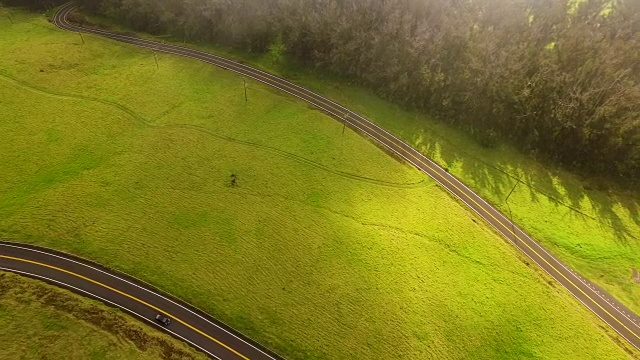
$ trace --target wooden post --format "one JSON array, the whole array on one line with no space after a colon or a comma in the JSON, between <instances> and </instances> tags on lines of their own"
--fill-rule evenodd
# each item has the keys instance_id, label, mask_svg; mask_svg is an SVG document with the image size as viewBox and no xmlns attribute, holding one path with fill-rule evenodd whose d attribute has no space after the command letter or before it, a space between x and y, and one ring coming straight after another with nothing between
<instances>
[{"instance_id":1,"label":"wooden post","mask_svg":"<svg viewBox=\"0 0 640 360\"><path fill-rule=\"evenodd\" d=\"M346 125L348 117L348 113L345 113L345 115L343 121L343 128L342 133L344 136L345 128L346 130Z\"/></svg>"},{"instance_id":2,"label":"wooden post","mask_svg":"<svg viewBox=\"0 0 640 360\"><path fill-rule=\"evenodd\" d=\"M186 44L187 34L187 29L186 22L183 27L183 44Z\"/></svg>"},{"instance_id":3,"label":"wooden post","mask_svg":"<svg viewBox=\"0 0 640 360\"><path fill-rule=\"evenodd\" d=\"M8 20L9 19L12 25L13 24L14 24L12 17L12 12L10 8L7 15ZM3 5L0 2L0 8L4 9Z\"/></svg>"},{"instance_id":4,"label":"wooden post","mask_svg":"<svg viewBox=\"0 0 640 360\"><path fill-rule=\"evenodd\" d=\"M522 174L520 174L516 182L511 190L505 200L505 204L507 205L509 212L509 219L511 223L513 240L516 245L518 244L516 232L515 234L515 226L513 222L512 212L509 204L508 201L510 197L520 182L522 177Z\"/></svg>"},{"instance_id":5,"label":"wooden post","mask_svg":"<svg viewBox=\"0 0 640 360\"><path fill-rule=\"evenodd\" d=\"M246 79L247 78L243 77L244 91L245 98L245 102L248 102L247 89Z\"/></svg>"}]
</instances>

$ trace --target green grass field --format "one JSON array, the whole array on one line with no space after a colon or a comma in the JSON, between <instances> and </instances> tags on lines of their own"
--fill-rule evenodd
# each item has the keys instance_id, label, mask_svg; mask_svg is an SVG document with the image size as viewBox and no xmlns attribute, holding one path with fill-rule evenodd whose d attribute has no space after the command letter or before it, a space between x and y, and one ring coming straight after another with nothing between
<instances>
[{"instance_id":1,"label":"green grass field","mask_svg":"<svg viewBox=\"0 0 640 360\"><path fill-rule=\"evenodd\" d=\"M578 177L564 170L547 166L505 144L488 149L481 146L470 136L424 114L405 110L376 96L367 90L325 73L309 72L308 68L290 63L274 64L268 55L249 55L210 45L199 45L198 48L233 58L282 76L328 97L367 117L421 151L454 174L507 215L510 208L515 221L548 249L587 278L601 286L636 312L640 314L640 282L633 280L634 269L640 270L640 192L621 188L607 180ZM93 21L107 28L114 27L122 31L129 30L103 17L91 17ZM509 206L504 202L515 183L522 179L509 199Z\"/></svg>"},{"instance_id":2,"label":"green grass field","mask_svg":"<svg viewBox=\"0 0 640 360\"><path fill-rule=\"evenodd\" d=\"M250 81L249 101L245 104L242 77L194 61L160 54L158 70L151 52L87 35L83 46L78 35L57 30L41 16L17 12L14 26L0 17L0 164L0 237L48 246L84 256L143 279L199 307L279 353L291 359L502 359L525 358L552 359L621 359L639 356L585 308L534 266L526 264L511 246L421 173L393 159L366 140L321 113L296 100ZM238 187L230 186L231 173L239 175Z\"/></svg>"},{"instance_id":3,"label":"green grass field","mask_svg":"<svg viewBox=\"0 0 640 360\"><path fill-rule=\"evenodd\" d=\"M378 97L370 91L329 74L313 71L294 63L274 64L268 55L250 55L212 45L187 45L239 60L282 76L328 97L363 115L418 149L455 175L505 214L509 214L510 207L514 221L544 245L550 251L584 276L601 286L637 313L640 313L640 282L633 279L634 269L640 270L640 192L619 186L606 179L580 177L565 170L541 163L531 156L526 156L509 146L501 144L493 148L484 148L469 135L419 112L408 111ZM91 18L105 27L115 27L124 32L128 29L114 24L107 18ZM515 191L505 203L507 196L516 183ZM143 37L154 38L143 33Z\"/></svg>"},{"instance_id":4,"label":"green grass field","mask_svg":"<svg viewBox=\"0 0 640 360\"><path fill-rule=\"evenodd\" d=\"M341 90L335 89L328 91L332 98L338 99L354 108L412 145L446 168L505 214L509 214L510 207L514 221L553 253L584 276L600 285L636 312L640 314L640 283L634 282L632 277L633 269L640 269L640 194L631 190L604 190L612 185L596 179L581 179L561 169L551 169L505 145L490 149L482 148L470 137L422 115L409 113L396 108L359 89L346 87ZM505 200L520 176L522 181L516 187L507 204Z\"/></svg>"},{"instance_id":5,"label":"green grass field","mask_svg":"<svg viewBox=\"0 0 640 360\"><path fill-rule=\"evenodd\" d=\"M98 302L84 298L62 289L9 273L0 272L0 358L5 359L39 360L44 359L138 360L149 359L207 359L205 355L196 352L183 343L144 325L118 310L107 307Z\"/></svg>"},{"instance_id":6,"label":"green grass field","mask_svg":"<svg viewBox=\"0 0 640 360\"><path fill-rule=\"evenodd\" d=\"M584 276L600 285L636 312L640 314L640 284L632 279L633 269L640 269L640 195L637 191L621 189L603 179L583 179L561 169L547 167L530 157L524 156L509 146L501 145L491 149L484 148L467 135L423 115L407 112L377 98L363 90L353 87L334 88L322 86L331 97L351 106L418 149L462 180L484 198L508 215L510 206L514 221L553 253ZM515 190L506 204L505 199L515 185Z\"/></svg>"}]
</instances>

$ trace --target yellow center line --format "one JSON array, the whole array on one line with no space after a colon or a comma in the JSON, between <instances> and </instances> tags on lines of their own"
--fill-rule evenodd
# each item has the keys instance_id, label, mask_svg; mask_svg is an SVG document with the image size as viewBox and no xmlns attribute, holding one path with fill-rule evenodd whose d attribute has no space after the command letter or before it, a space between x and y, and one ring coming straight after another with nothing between
<instances>
[{"instance_id":1,"label":"yellow center line","mask_svg":"<svg viewBox=\"0 0 640 360\"><path fill-rule=\"evenodd\" d=\"M585 292L553 265L550 263L525 241L500 221L490 212L485 210L485 212L522 243L524 244L541 259L561 276L570 283L578 290L587 297L601 309L637 338L640 339L640 336L630 329L616 317L614 316L608 311L601 306L598 302ZM425 162L421 159L403 149L403 152L410 157L422 164L426 166L437 174L442 179L448 183L476 205L484 210L484 207L478 203L464 191L462 190L455 184L445 177L439 174L430 164ZM365 122L357 121L378 135L395 144L394 139L389 138L386 134L378 131Z\"/></svg>"},{"instance_id":2,"label":"yellow center line","mask_svg":"<svg viewBox=\"0 0 640 360\"><path fill-rule=\"evenodd\" d=\"M124 296L136 301L154 310L165 314L172 319L178 322L192 330L222 346L236 355L245 360L249 360L250 359L218 340L205 333L182 320L157 307L150 304L136 297L102 283L76 273L50 265L30 260L4 255L0 255L0 258L4 258L33 264L59 271L82 279L100 286Z\"/></svg>"}]
</instances>

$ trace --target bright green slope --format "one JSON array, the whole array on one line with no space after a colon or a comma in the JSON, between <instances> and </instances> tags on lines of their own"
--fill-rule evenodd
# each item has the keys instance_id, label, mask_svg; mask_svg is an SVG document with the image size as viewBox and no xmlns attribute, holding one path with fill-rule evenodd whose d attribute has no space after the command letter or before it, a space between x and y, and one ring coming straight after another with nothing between
<instances>
[{"instance_id":1,"label":"bright green slope","mask_svg":"<svg viewBox=\"0 0 640 360\"><path fill-rule=\"evenodd\" d=\"M462 180L507 215L510 209L504 201L519 177L521 181L509 199L509 204L515 221L549 250L583 275L601 286L636 312L640 314L640 280L633 277L634 269L640 271L640 191L617 189L615 185L601 179L582 179L564 170L546 166L508 146L501 145L488 149L481 146L470 136L424 114L407 111L389 102L382 100L370 91L323 73L309 72L308 68L286 63L274 64L268 55L249 55L214 46L199 46L199 48L250 63L255 66L283 76L329 97L367 117L418 149ZM116 28L124 32L129 30L103 17L91 18L103 26Z\"/></svg>"},{"instance_id":2,"label":"bright green slope","mask_svg":"<svg viewBox=\"0 0 640 360\"><path fill-rule=\"evenodd\" d=\"M509 146L501 145L490 149L484 148L468 136L424 115L407 112L377 98L371 94L355 87L332 88L325 83L321 83L326 94L350 106L409 143L455 175L505 214L509 214L510 207L514 221L550 251L584 276L601 286L636 312L640 314L640 281L633 279L633 269L640 269L640 193L632 190L621 190L601 179L582 179L563 170L546 167L534 159L523 155ZM505 200L515 185L515 190L509 198L507 207Z\"/></svg>"},{"instance_id":3,"label":"bright green slope","mask_svg":"<svg viewBox=\"0 0 640 360\"><path fill-rule=\"evenodd\" d=\"M268 55L249 55L214 46L196 46L202 49L240 60L284 77L326 96L365 116L421 151L456 176L506 214L510 212L505 200L519 177L521 181L508 201L515 221L554 254L589 279L597 283L636 312L640 314L640 279L633 279L634 269L640 271L640 194L639 190L621 189L606 179L581 178L562 169L544 165L532 157L524 155L512 147L502 144L489 148L483 147L469 135L433 118L421 113L408 111L384 100L367 90L325 73L309 72L308 68L289 63L274 64ZM104 26L128 30L104 18L93 18Z\"/></svg>"},{"instance_id":4,"label":"bright green slope","mask_svg":"<svg viewBox=\"0 0 640 360\"><path fill-rule=\"evenodd\" d=\"M181 342L144 325L118 310L107 307L98 302L84 298L62 289L9 273L0 272L0 351L0 359L38 360L43 359L113 360L190 359L208 359L205 355L196 352Z\"/></svg>"},{"instance_id":5,"label":"bright green slope","mask_svg":"<svg viewBox=\"0 0 640 360\"><path fill-rule=\"evenodd\" d=\"M0 237L45 245L90 258L143 279L198 306L288 358L359 359L372 358L415 359L502 359L525 358L554 359L628 359L628 346L567 293L533 266L527 266L510 246L424 175L392 158L349 129L342 135L342 125L303 103L251 81L248 104L244 101L241 77L191 60L160 54L160 70L156 69L152 53L92 36L82 46L78 35L56 30L41 17L18 13L16 26L0 19L0 135ZM239 175L239 187L228 185L231 172Z\"/></svg>"}]
</instances>

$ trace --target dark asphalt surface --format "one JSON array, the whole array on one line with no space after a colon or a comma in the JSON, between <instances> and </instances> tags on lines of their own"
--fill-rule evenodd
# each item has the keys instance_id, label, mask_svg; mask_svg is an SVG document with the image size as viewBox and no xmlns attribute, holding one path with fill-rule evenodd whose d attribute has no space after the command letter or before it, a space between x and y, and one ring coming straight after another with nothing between
<instances>
[{"instance_id":1,"label":"dark asphalt surface","mask_svg":"<svg viewBox=\"0 0 640 360\"><path fill-rule=\"evenodd\" d=\"M186 342L215 359L243 359L258 359L273 360L281 358L195 308L153 288L149 285L123 274L117 274L95 263L66 254L34 246L0 241L0 270L9 271L35 278L70 289L75 292L104 302L110 305L118 307L133 315ZM166 327L153 320L159 312L170 317L172 322Z\"/></svg>"},{"instance_id":2,"label":"dark asphalt surface","mask_svg":"<svg viewBox=\"0 0 640 360\"><path fill-rule=\"evenodd\" d=\"M54 16L54 24L65 30L89 33L153 50L191 58L233 71L281 90L308 102L370 137L389 151L399 156L432 178L481 217L567 290L579 301L636 348L640 350L640 318L603 290L581 277L553 256L504 215L473 192L457 179L419 152L381 128L355 113L321 96L278 77L242 64L211 54L196 50L78 26L68 23L67 16L74 8L74 4L67 4ZM67 285L79 288L137 314L146 319L152 319L158 311L151 307L156 307L184 321L184 324L174 320L167 330L221 359L268 359L277 357L229 330L224 330L224 326L216 326L214 320L190 310L188 305L168 300L146 289L146 285L134 285L104 271L97 271L88 266L44 253L27 250L14 246L0 245L0 268L25 272L30 274L48 277ZM31 263L3 258L7 255L40 262L76 272L90 279L103 282L113 288L144 301L147 305L122 294L73 275ZM212 338L225 345L221 345Z\"/></svg>"}]
</instances>

